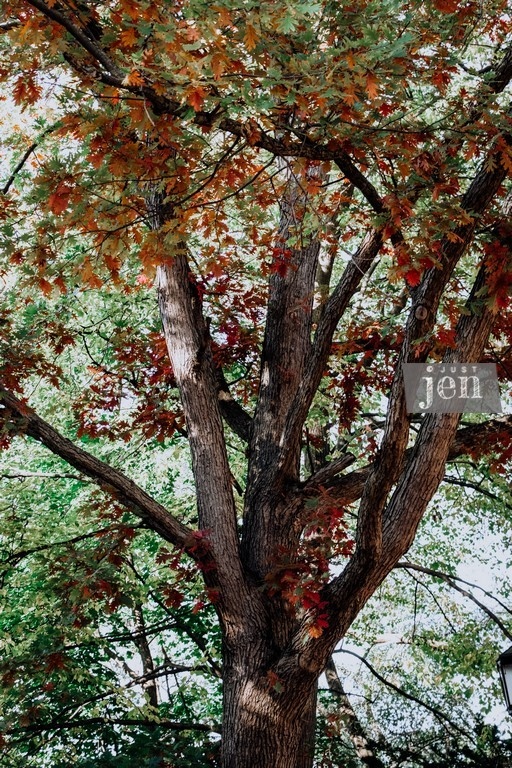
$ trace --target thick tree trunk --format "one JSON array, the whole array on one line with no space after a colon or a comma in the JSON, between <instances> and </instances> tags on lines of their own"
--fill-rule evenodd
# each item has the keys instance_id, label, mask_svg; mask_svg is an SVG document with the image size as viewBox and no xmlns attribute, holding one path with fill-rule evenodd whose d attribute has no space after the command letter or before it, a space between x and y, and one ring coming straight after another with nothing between
<instances>
[{"instance_id":1,"label":"thick tree trunk","mask_svg":"<svg viewBox=\"0 0 512 768\"><path fill-rule=\"evenodd\" d=\"M224 683L224 715L222 741L222 768L312 768L315 736L317 680L306 679L291 691L281 690L279 682L249 672L250 663L243 666L233 663L225 670Z\"/></svg>"}]
</instances>

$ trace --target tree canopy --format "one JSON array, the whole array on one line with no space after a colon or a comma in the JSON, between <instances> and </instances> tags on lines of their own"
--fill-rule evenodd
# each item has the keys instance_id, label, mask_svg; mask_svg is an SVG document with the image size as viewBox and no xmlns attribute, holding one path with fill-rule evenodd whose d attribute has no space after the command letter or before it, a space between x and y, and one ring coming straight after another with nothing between
<instances>
[{"instance_id":1,"label":"tree canopy","mask_svg":"<svg viewBox=\"0 0 512 768\"><path fill-rule=\"evenodd\" d=\"M512 211L511 17L506 0L450 0L363 2L190 2L15 0L0 5L0 75L3 85L0 238L0 446L3 452L1 547L4 720L1 728L13 765L69 765L128 764L303 768L313 765L421 765L510 763L510 751L490 727L468 719L461 697L478 712L475 689L457 679L457 663L485 692L500 636L509 637L508 587L482 592L456 569L477 545L476 529L490 545L509 530L512 418L505 415L407 414L402 373L404 362L496 362L505 402L510 394L511 355ZM360 662L384 687L402 687L406 699L389 701L361 675L351 699L347 686L354 668L332 661L374 646L387 612L410 648ZM409 705L427 712L424 722L410 715ZM460 608L462 595L475 606L469 614Z\"/></svg>"}]
</instances>

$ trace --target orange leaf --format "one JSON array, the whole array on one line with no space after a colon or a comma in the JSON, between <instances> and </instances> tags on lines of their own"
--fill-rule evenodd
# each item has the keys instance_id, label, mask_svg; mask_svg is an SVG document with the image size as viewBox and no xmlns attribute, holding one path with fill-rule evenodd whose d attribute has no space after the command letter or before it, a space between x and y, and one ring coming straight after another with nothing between
<instances>
[{"instance_id":1,"label":"orange leaf","mask_svg":"<svg viewBox=\"0 0 512 768\"><path fill-rule=\"evenodd\" d=\"M258 36L256 30L252 24L247 24L245 32L244 41L246 46L249 51L253 50L256 46L258 40Z\"/></svg>"},{"instance_id":2,"label":"orange leaf","mask_svg":"<svg viewBox=\"0 0 512 768\"><path fill-rule=\"evenodd\" d=\"M92 266L90 260L86 258L83 263L81 273L81 278L84 284L88 285L92 288L97 288L101 287L103 283L99 277L93 272Z\"/></svg>"},{"instance_id":3,"label":"orange leaf","mask_svg":"<svg viewBox=\"0 0 512 768\"><path fill-rule=\"evenodd\" d=\"M350 69L354 69L356 65L356 60L353 51L347 51L345 55L345 56L347 63L347 64Z\"/></svg>"},{"instance_id":4,"label":"orange leaf","mask_svg":"<svg viewBox=\"0 0 512 768\"><path fill-rule=\"evenodd\" d=\"M218 25L222 27L228 26L232 24L232 19L229 10L222 6L212 6L212 10L218 13Z\"/></svg>"},{"instance_id":5,"label":"orange leaf","mask_svg":"<svg viewBox=\"0 0 512 768\"><path fill-rule=\"evenodd\" d=\"M14 100L17 105L24 104L25 106L36 102L40 98L42 91L41 87L36 83L32 74L27 75L23 75L18 78L13 89L13 96Z\"/></svg>"},{"instance_id":6,"label":"orange leaf","mask_svg":"<svg viewBox=\"0 0 512 768\"><path fill-rule=\"evenodd\" d=\"M500 148L501 152L501 163L508 173L512 173L512 154L509 147L503 144Z\"/></svg>"},{"instance_id":7,"label":"orange leaf","mask_svg":"<svg viewBox=\"0 0 512 768\"><path fill-rule=\"evenodd\" d=\"M219 51L213 54L211 62L211 66L215 81L218 80L222 75L225 69L225 57Z\"/></svg>"},{"instance_id":8,"label":"orange leaf","mask_svg":"<svg viewBox=\"0 0 512 768\"><path fill-rule=\"evenodd\" d=\"M66 294L67 292L67 287L63 277L61 275L56 278L54 282L57 287L62 294Z\"/></svg>"},{"instance_id":9,"label":"orange leaf","mask_svg":"<svg viewBox=\"0 0 512 768\"><path fill-rule=\"evenodd\" d=\"M137 33L134 27L127 27L121 31L119 37L119 41L123 48L128 48L133 47L136 43L138 38Z\"/></svg>"},{"instance_id":10,"label":"orange leaf","mask_svg":"<svg viewBox=\"0 0 512 768\"><path fill-rule=\"evenodd\" d=\"M129 73L128 73L122 81L122 85L127 86L140 86L144 85L144 80L140 73L137 70L133 70Z\"/></svg>"},{"instance_id":11,"label":"orange leaf","mask_svg":"<svg viewBox=\"0 0 512 768\"><path fill-rule=\"evenodd\" d=\"M351 83L347 85L343 92L343 101L347 103L350 107L358 101L358 99L355 90L355 84Z\"/></svg>"},{"instance_id":12,"label":"orange leaf","mask_svg":"<svg viewBox=\"0 0 512 768\"><path fill-rule=\"evenodd\" d=\"M187 95L187 100L189 104L193 107L196 112L201 110L206 94L205 89L200 86L196 86L188 90Z\"/></svg>"},{"instance_id":13,"label":"orange leaf","mask_svg":"<svg viewBox=\"0 0 512 768\"><path fill-rule=\"evenodd\" d=\"M48 203L51 210L55 215L59 215L65 211L68 206L71 193L71 191L67 185L63 184L59 184L55 192L50 195L48 199Z\"/></svg>"},{"instance_id":14,"label":"orange leaf","mask_svg":"<svg viewBox=\"0 0 512 768\"><path fill-rule=\"evenodd\" d=\"M38 285L42 292L45 296L49 296L51 294L53 286L50 282L43 278L38 279Z\"/></svg>"},{"instance_id":15,"label":"orange leaf","mask_svg":"<svg viewBox=\"0 0 512 768\"><path fill-rule=\"evenodd\" d=\"M372 99L376 98L378 94L378 80L373 72L368 72L366 76L366 89L369 97Z\"/></svg>"}]
</instances>

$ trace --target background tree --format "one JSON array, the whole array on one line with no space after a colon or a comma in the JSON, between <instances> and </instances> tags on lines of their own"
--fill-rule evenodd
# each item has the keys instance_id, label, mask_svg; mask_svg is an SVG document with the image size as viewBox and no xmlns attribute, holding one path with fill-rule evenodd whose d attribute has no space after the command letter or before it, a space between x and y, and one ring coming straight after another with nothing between
<instances>
[{"instance_id":1,"label":"background tree","mask_svg":"<svg viewBox=\"0 0 512 768\"><path fill-rule=\"evenodd\" d=\"M510 418L479 419L460 425L456 414L411 419L406 412L400 365L407 361L498 361L502 378L509 374L511 257L507 174L512 166L507 86L512 75L510 21L505 2L436 2L234 4L120 2L71 4L36 0L10 3L3 8L1 73L13 103L35 116L23 126L7 122L5 143L14 153L3 187L2 246L4 273L2 388L2 445L23 433L99 486L105 508L126 509L152 531L195 562L219 622L222 649L223 719L221 766L306 767L312 764L318 677L366 603L409 550L428 505L443 479L446 462L494 453L494 469L504 468L512 455ZM169 509L164 488L130 478L129 452L109 451L108 440L135 440L188 441L197 505L195 512ZM94 563L100 548L71 550L73 576L64 588L85 600L99 591L115 606L124 588L112 573L101 587ZM146 683L154 672L141 601L130 595L131 618ZM123 517L115 547L107 542L100 569L115 566L131 533ZM81 323L93 295L105 303L104 319ZM152 281L156 275L163 338L154 317ZM36 378L51 395L42 399L33 391ZM146 687L147 701L157 705L155 688ZM88 361L73 352L79 343Z\"/></svg>"}]
</instances>

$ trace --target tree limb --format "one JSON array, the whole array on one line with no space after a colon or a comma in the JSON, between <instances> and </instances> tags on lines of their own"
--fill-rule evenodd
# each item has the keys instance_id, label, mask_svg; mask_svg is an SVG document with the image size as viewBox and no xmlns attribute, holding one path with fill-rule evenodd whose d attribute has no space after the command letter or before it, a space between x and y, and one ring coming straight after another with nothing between
<instances>
[{"instance_id":1,"label":"tree limb","mask_svg":"<svg viewBox=\"0 0 512 768\"><path fill-rule=\"evenodd\" d=\"M20 26L20 22L17 20L11 20L9 21L5 21L0 23L0 31L4 32L5 31L9 31L14 28Z\"/></svg>"},{"instance_id":2,"label":"tree limb","mask_svg":"<svg viewBox=\"0 0 512 768\"><path fill-rule=\"evenodd\" d=\"M64 14L54 6L50 6L40 0L26 0L28 4L40 11L43 15L62 26L75 40L86 51L112 75L119 81L117 85L122 85L123 73L111 60L102 48Z\"/></svg>"},{"instance_id":3,"label":"tree limb","mask_svg":"<svg viewBox=\"0 0 512 768\"><path fill-rule=\"evenodd\" d=\"M56 126L51 126L42 132L38 138L28 147L15 167L2 189L0 190L2 194L6 195L14 182L17 175L24 166L31 155L37 148L41 144L41 140L47 135L56 129Z\"/></svg>"},{"instance_id":4,"label":"tree limb","mask_svg":"<svg viewBox=\"0 0 512 768\"><path fill-rule=\"evenodd\" d=\"M252 418L232 396L227 382L222 369L217 367L215 371L218 389L217 393L220 411L224 419L230 428L245 442L249 442L251 435L253 422Z\"/></svg>"},{"instance_id":5,"label":"tree limb","mask_svg":"<svg viewBox=\"0 0 512 768\"><path fill-rule=\"evenodd\" d=\"M91 532L76 536L68 539L62 540L15 552L0 560L0 566L7 563L12 564L16 564L25 558L37 553L49 550L55 547L64 546L81 542L81 541L111 533L126 531L127 526L119 525L113 525L103 528L97 529ZM142 527L141 525L130 527L130 530Z\"/></svg>"},{"instance_id":6,"label":"tree limb","mask_svg":"<svg viewBox=\"0 0 512 768\"><path fill-rule=\"evenodd\" d=\"M211 725L189 722L182 722L166 720L149 720L134 718L113 718L96 717L92 718L85 718L74 721L55 721L47 723L35 724L8 729L4 733L7 735L16 735L24 733L41 733L49 731L54 731L74 729L92 726L103 726L107 727L113 725L143 727L154 729L155 725L162 728L180 732L185 731L198 731L208 733L215 733L220 734L222 731L220 725Z\"/></svg>"},{"instance_id":7,"label":"tree limb","mask_svg":"<svg viewBox=\"0 0 512 768\"><path fill-rule=\"evenodd\" d=\"M0 416L15 420L16 432L28 435L41 443L80 472L92 478L101 488L123 504L147 524L149 528L157 532L167 541L181 548L190 548L193 541L191 529L181 523L162 505L154 499L123 473L90 454L63 436L29 407L8 391L0 388Z\"/></svg>"},{"instance_id":8,"label":"tree limb","mask_svg":"<svg viewBox=\"0 0 512 768\"><path fill-rule=\"evenodd\" d=\"M455 485L464 488L469 488L486 497L503 505L504 508L512 510L512 506L503 501L498 495L493 493L481 486L481 484L472 482L468 480L464 480L446 474L443 479L444 483Z\"/></svg>"},{"instance_id":9,"label":"tree limb","mask_svg":"<svg viewBox=\"0 0 512 768\"><path fill-rule=\"evenodd\" d=\"M210 552L215 564L214 569L205 571L205 579L211 588L220 589L216 606L222 611L224 607L230 615L236 615L244 609L242 594L249 600L248 587L240 559L236 509L219 405L217 384L209 331L203 314L200 296L188 263L185 243L178 243L172 259L166 259L157 269L158 299L167 348L184 409L196 487L199 527L203 530L201 546ZM153 226L156 230L165 223L166 211L157 199L153 217Z\"/></svg>"},{"instance_id":10,"label":"tree limb","mask_svg":"<svg viewBox=\"0 0 512 768\"><path fill-rule=\"evenodd\" d=\"M382 235L373 228L365 236L356 254L347 265L338 283L324 306L314 338L309 358L305 367L305 372L288 413L282 439L284 454L281 465L285 466L291 460L290 453L286 448L296 443L297 438L300 434L312 402L321 380L331 349L333 335L340 320L357 290L364 276L372 264L382 245Z\"/></svg>"},{"instance_id":11,"label":"tree limb","mask_svg":"<svg viewBox=\"0 0 512 768\"><path fill-rule=\"evenodd\" d=\"M512 416L505 416L498 419L494 419L457 430L448 454L448 462L454 461L462 455L478 453L483 454L491 447L499 444L500 437L512 437ZM346 505L356 502L361 495L372 465L367 465L348 474L340 476L335 476L330 480L324 481L325 486L334 498ZM313 476L305 485L301 493L310 498L318 494L320 489ZM402 468L412 455L412 447L406 451L403 459Z\"/></svg>"},{"instance_id":12,"label":"tree limb","mask_svg":"<svg viewBox=\"0 0 512 768\"><path fill-rule=\"evenodd\" d=\"M0 479L15 479L24 480L33 478L46 479L72 479L81 482L89 482L84 476L71 473L67 473L63 472L59 473L35 472L29 471L16 470L12 471L8 471L0 474Z\"/></svg>"}]
</instances>

